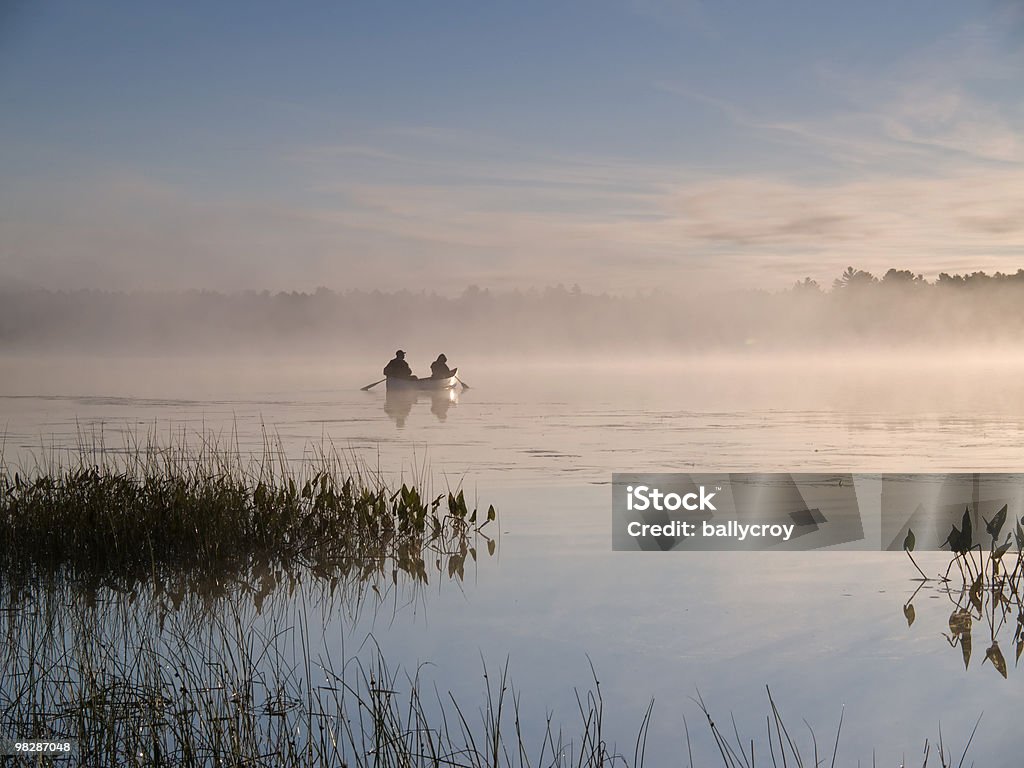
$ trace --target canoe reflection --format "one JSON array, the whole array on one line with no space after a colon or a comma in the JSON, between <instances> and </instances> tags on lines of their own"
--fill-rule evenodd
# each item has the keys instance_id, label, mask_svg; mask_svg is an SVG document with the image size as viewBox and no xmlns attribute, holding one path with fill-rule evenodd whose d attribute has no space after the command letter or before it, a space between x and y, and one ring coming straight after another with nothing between
<instances>
[{"instance_id":1,"label":"canoe reflection","mask_svg":"<svg viewBox=\"0 0 1024 768\"><path fill-rule=\"evenodd\" d=\"M384 404L384 411L395 423L397 427L403 428L416 402L430 400L430 411L436 416L439 421L445 421L449 410L453 405L458 403L458 392L454 389L449 389L437 391L423 390L403 390L387 389Z\"/></svg>"}]
</instances>

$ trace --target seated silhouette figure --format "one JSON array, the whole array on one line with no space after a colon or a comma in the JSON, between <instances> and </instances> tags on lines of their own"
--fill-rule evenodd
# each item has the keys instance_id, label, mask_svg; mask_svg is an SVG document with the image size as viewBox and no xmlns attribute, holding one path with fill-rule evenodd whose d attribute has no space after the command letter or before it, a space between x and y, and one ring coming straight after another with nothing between
<instances>
[{"instance_id":1,"label":"seated silhouette figure","mask_svg":"<svg viewBox=\"0 0 1024 768\"><path fill-rule=\"evenodd\" d=\"M402 350L397 350L394 358L383 368L383 373L386 377L393 378L397 378L412 379L416 378L412 373L410 366L405 360L405 352Z\"/></svg>"},{"instance_id":2,"label":"seated silhouette figure","mask_svg":"<svg viewBox=\"0 0 1024 768\"><path fill-rule=\"evenodd\" d=\"M453 375L453 370L448 367L447 363L447 359L444 354L440 354L436 360L431 365L431 378L439 379L440 378L447 378Z\"/></svg>"}]
</instances>

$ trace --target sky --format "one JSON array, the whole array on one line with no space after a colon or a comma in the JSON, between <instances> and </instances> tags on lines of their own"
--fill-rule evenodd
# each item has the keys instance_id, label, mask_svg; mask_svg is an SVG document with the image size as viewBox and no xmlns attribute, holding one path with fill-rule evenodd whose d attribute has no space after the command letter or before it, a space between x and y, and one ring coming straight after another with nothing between
<instances>
[{"instance_id":1,"label":"sky","mask_svg":"<svg viewBox=\"0 0 1024 768\"><path fill-rule=\"evenodd\" d=\"M470 2L147 3L2 0L0 4L0 287L235 290L406 289L459 293L470 284L497 289L579 284L584 290L629 293L654 288L704 290L719 286L782 289L807 275L826 285L848 265L882 274L890 266L922 273L1018 270L1024 262L1024 1L910 0L898 3L653 0Z\"/></svg>"}]
</instances>

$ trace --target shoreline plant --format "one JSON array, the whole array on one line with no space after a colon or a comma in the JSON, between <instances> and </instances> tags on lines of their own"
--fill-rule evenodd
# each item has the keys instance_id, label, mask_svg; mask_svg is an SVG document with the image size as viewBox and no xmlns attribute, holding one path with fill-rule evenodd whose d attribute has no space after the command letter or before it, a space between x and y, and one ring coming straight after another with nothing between
<instances>
[{"instance_id":1,"label":"shoreline plant","mask_svg":"<svg viewBox=\"0 0 1024 768\"><path fill-rule=\"evenodd\" d=\"M30 585L40 578L66 578L87 586L115 585L124 591L139 583L181 582L191 585L238 581L269 572L302 570L326 579L385 577L397 582L399 574L424 583L429 579L428 557L441 562L448 575L462 578L467 560L476 561L478 546L493 555L496 543L483 530L497 518L493 505L482 512L468 505L461 487L432 495L426 482L389 487L379 474L340 456L333 446L320 446L297 461L289 460L280 446L264 435L263 453L246 456L209 436L200 434L197 446L183 437L163 447L151 438L146 443L131 442L121 451L83 443L69 461L53 460L24 472L0 464L0 574L9 585Z\"/></svg>"}]
</instances>

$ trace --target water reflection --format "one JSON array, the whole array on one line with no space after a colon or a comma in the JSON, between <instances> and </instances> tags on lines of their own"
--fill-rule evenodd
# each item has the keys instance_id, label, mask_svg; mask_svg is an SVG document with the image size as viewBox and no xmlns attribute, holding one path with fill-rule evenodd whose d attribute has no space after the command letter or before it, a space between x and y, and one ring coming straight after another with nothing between
<instances>
[{"instance_id":1,"label":"water reflection","mask_svg":"<svg viewBox=\"0 0 1024 768\"><path fill-rule=\"evenodd\" d=\"M287 603L299 592L332 614L340 611L351 621L356 621L367 604L375 611L388 602L395 607L417 601L428 584L447 581L464 582L466 571L496 553L497 542L482 529L493 517L477 526L475 508L472 524L446 518L425 536L380 536L379 540L350 551L346 556L285 558L258 553L244 562L208 562L199 567L154 567L148 575L129 570L86 572L65 566L37 562L29 571L0 566L0 614L15 615L16 607L40 602L72 602L92 609L111 600L134 606L162 622L168 614L182 612L214 616L226 607L250 603L257 616L276 603Z\"/></svg>"},{"instance_id":2,"label":"water reflection","mask_svg":"<svg viewBox=\"0 0 1024 768\"><path fill-rule=\"evenodd\" d=\"M322 629L332 623L333 593L324 582L297 587L279 581L261 610L240 590L221 600L213 612L192 592L172 611L159 595L127 594L101 589L86 603L70 585L41 585L18 604L18 610L0 611L0 633L6 638L0 653L0 731L77 742L79 765L219 765L218 752L228 749L239 765L373 765L374 759L360 760L374 746L346 724L357 720L376 687L363 681L364 660L350 656Z\"/></svg>"},{"instance_id":3,"label":"water reflection","mask_svg":"<svg viewBox=\"0 0 1024 768\"><path fill-rule=\"evenodd\" d=\"M358 643L355 654L346 648L346 632L374 626L379 612L391 610L391 622L401 610L423 606L427 583L462 582L481 560L496 554L496 542L469 523L422 541L403 541L392 547L369 546L360 556L333 563L257 558L246 568L154 572L150 579L108 574L101 584L63 569L36 568L32 580L10 579L0 572L0 733L75 740L81 765L214 765L220 751L228 749L239 765L365 766L381 764L372 750L381 719L376 717L370 737L356 726L386 677L383 658L373 656L373 634ZM392 678L386 690L398 687Z\"/></svg>"},{"instance_id":4,"label":"water reflection","mask_svg":"<svg viewBox=\"0 0 1024 768\"><path fill-rule=\"evenodd\" d=\"M454 389L437 391L407 390L387 390L383 407L385 412L398 428L403 428L417 401L430 400L430 411L441 423L446 420L450 408L458 403L458 392Z\"/></svg>"}]
</instances>

